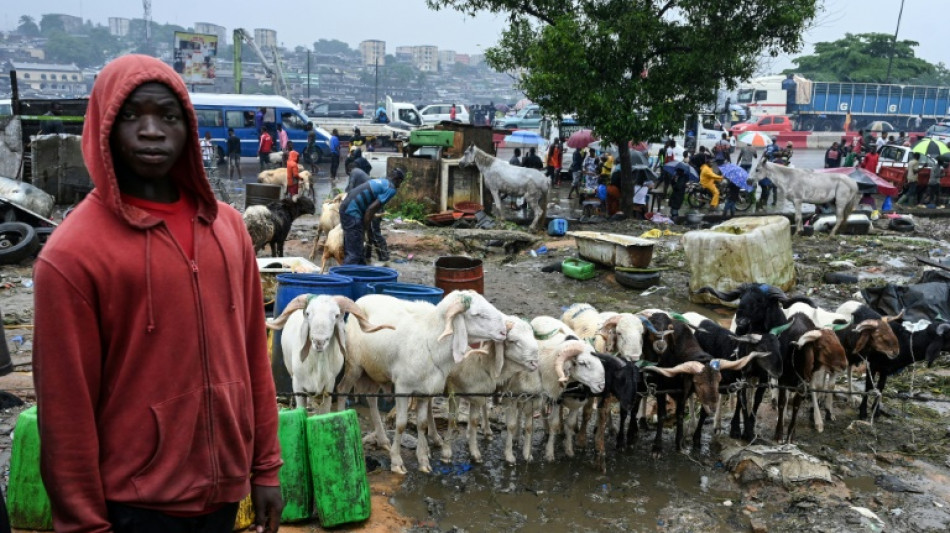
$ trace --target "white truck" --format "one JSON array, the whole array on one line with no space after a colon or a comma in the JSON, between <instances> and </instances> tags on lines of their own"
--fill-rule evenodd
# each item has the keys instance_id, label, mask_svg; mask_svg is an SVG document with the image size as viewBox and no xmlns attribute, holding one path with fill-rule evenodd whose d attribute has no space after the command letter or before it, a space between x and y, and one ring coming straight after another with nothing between
<instances>
[{"instance_id":1,"label":"white truck","mask_svg":"<svg viewBox=\"0 0 950 533\"><path fill-rule=\"evenodd\" d=\"M353 137L355 133L355 128L359 128L362 136L368 138L375 138L386 144L399 140L407 140L410 132L423 126L421 115L414 104L394 101L387 95L385 109L389 119L388 123L375 122L373 117L359 119L355 118L329 118L311 117L310 122L329 131L336 129L341 140L347 140Z\"/></svg>"}]
</instances>

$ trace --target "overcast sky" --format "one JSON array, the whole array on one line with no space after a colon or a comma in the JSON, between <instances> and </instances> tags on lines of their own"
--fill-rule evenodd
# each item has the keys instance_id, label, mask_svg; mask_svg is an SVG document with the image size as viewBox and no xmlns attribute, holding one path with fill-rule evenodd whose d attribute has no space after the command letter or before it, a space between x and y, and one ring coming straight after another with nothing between
<instances>
[{"instance_id":1,"label":"overcast sky","mask_svg":"<svg viewBox=\"0 0 950 533\"><path fill-rule=\"evenodd\" d=\"M358 0L354 2L311 0L271 4L265 9L259 1L232 0L228 2L185 0L152 0L153 21L191 27L196 22L211 22L229 28L270 28L278 31L278 40L285 46L308 45L321 38L342 40L354 48L364 39L386 40L388 53L394 52L396 46L429 44L463 53L480 53L482 49L496 43L506 17L484 14L474 18L466 17L454 11L430 11L423 0ZM806 43L837 40L847 33L883 32L894 33L901 0L826 0L824 12L806 37ZM0 23L5 30L14 29L21 14L29 14L39 20L43 13L65 13L90 19L95 23L107 24L109 16L136 18L142 17L142 2L137 0L34 0L15 4L9 0ZM950 63L950 46L945 36L948 0L906 0L899 38L920 41L916 54L931 62ZM792 66L787 58L781 58L770 66L776 71ZM730 34L741 38L741 30Z\"/></svg>"}]
</instances>

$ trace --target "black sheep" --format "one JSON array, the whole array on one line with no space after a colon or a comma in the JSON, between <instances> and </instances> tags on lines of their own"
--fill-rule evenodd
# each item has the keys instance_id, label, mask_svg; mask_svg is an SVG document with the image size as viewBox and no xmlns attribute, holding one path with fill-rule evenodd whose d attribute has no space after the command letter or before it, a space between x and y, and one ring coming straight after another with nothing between
<instances>
[{"instance_id":1,"label":"black sheep","mask_svg":"<svg viewBox=\"0 0 950 533\"><path fill-rule=\"evenodd\" d=\"M884 390L888 377L917 362L926 361L929 368L942 351L950 351L950 323L941 321L931 323L924 329L912 333L904 328L904 320L893 320L888 323L897 337L900 345L899 355L892 360L881 353L872 352L867 354L867 366L865 391L875 388L880 392ZM852 322L859 322L870 319L882 319L881 315L866 305L862 305L852 313ZM859 417L865 420L868 416L868 396L864 396L859 409ZM881 409L880 398L878 398L872 408L873 414L887 416L886 412Z\"/></svg>"},{"instance_id":2,"label":"black sheep","mask_svg":"<svg viewBox=\"0 0 950 533\"><path fill-rule=\"evenodd\" d=\"M315 207L313 201L308 197L301 195L292 198L285 198L279 201L273 202L266 206L251 206L246 209L243 217L256 251L262 249L265 244L270 244L272 257L284 257L284 245L295 219L305 214L315 214Z\"/></svg>"}]
</instances>

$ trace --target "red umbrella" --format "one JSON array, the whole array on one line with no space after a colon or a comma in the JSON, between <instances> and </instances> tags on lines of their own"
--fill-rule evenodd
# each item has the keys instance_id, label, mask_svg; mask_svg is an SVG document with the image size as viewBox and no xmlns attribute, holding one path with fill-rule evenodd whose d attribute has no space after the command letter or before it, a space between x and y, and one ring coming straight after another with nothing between
<instances>
[{"instance_id":1,"label":"red umbrella","mask_svg":"<svg viewBox=\"0 0 950 533\"><path fill-rule=\"evenodd\" d=\"M566 142L567 146L576 149L581 149L585 148L590 144L598 139L590 129L581 129L571 135Z\"/></svg>"},{"instance_id":2,"label":"red umbrella","mask_svg":"<svg viewBox=\"0 0 950 533\"><path fill-rule=\"evenodd\" d=\"M875 185L878 193L887 196L896 196L899 192L894 185L873 173L865 169L858 167L838 167L840 168L816 169L816 172L845 174L855 180L859 184L859 188L863 193L865 188L872 190Z\"/></svg>"}]
</instances>

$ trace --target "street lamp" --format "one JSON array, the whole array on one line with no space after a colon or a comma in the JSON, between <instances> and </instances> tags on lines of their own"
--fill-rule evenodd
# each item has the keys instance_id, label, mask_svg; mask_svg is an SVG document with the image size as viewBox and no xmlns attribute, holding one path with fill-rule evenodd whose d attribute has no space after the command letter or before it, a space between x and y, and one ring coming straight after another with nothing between
<instances>
[{"instance_id":1,"label":"street lamp","mask_svg":"<svg viewBox=\"0 0 950 533\"><path fill-rule=\"evenodd\" d=\"M898 34L900 26L901 19L904 6L904 0L901 0L901 5L897 22L897 25L892 43L888 65L886 77L886 83L890 84L891 78L891 69L893 61L893 58L896 46L896 41Z\"/></svg>"}]
</instances>

